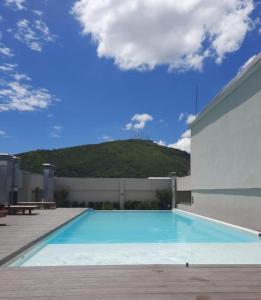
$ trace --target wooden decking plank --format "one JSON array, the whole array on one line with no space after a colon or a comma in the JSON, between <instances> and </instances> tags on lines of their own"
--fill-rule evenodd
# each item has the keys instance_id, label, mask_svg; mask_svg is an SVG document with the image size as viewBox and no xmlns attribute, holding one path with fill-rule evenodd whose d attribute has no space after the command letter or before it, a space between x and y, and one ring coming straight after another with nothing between
<instances>
[{"instance_id":1,"label":"wooden decking plank","mask_svg":"<svg viewBox=\"0 0 261 300\"><path fill-rule=\"evenodd\" d=\"M54 210L41 210L37 211L37 214L27 215L9 215L5 218L5 222L8 226L0 226L0 264L5 262L5 258L16 252L16 251L25 247L25 246L38 239L52 230L66 222L75 217L81 213L86 210L83 208L72 208L68 209L64 208L59 208Z\"/></svg>"}]
</instances>

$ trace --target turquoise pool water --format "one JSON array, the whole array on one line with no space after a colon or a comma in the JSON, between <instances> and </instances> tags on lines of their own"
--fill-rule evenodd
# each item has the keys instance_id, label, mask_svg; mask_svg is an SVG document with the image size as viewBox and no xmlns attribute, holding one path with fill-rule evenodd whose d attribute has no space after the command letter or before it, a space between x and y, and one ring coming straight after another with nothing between
<instances>
[{"instance_id":1,"label":"turquoise pool water","mask_svg":"<svg viewBox=\"0 0 261 300\"><path fill-rule=\"evenodd\" d=\"M67 224L52 234L10 265L13 266L41 266L64 265L104 265L109 264L178 263L178 264L187 262L205 264L227 264L232 263L261 264L261 241L258 235L199 217L178 211L88 211Z\"/></svg>"},{"instance_id":2,"label":"turquoise pool water","mask_svg":"<svg viewBox=\"0 0 261 300\"><path fill-rule=\"evenodd\" d=\"M253 234L201 218L179 212L165 211L90 211L76 219L52 236L48 243L53 244L68 244L91 243L202 243L225 243L260 242L259 238Z\"/></svg>"}]
</instances>

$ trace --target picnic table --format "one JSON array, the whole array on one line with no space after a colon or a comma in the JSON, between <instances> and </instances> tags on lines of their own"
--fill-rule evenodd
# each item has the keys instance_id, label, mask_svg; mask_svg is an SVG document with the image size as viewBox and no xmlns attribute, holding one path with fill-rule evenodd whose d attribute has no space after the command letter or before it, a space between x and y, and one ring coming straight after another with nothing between
<instances>
[{"instance_id":1,"label":"picnic table","mask_svg":"<svg viewBox=\"0 0 261 300\"><path fill-rule=\"evenodd\" d=\"M25 214L25 213L27 210L30 216L32 211L33 210L39 208L39 206L35 205L9 205L5 207L8 209L8 213L11 214L16 214L20 211L23 213L21 214Z\"/></svg>"},{"instance_id":2,"label":"picnic table","mask_svg":"<svg viewBox=\"0 0 261 300\"><path fill-rule=\"evenodd\" d=\"M22 205L27 205L25 206L36 205L40 207L40 208L47 209L52 209L56 208L56 203L54 202L20 202L17 204Z\"/></svg>"}]
</instances>

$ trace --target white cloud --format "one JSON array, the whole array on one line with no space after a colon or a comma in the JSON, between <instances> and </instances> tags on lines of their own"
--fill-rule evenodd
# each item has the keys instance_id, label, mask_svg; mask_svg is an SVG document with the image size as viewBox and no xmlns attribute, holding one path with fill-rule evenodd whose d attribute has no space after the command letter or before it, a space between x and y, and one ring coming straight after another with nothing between
<instances>
[{"instance_id":1,"label":"white cloud","mask_svg":"<svg viewBox=\"0 0 261 300\"><path fill-rule=\"evenodd\" d=\"M196 118L196 115L192 114L189 114L187 117L186 122L188 125L192 123Z\"/></svg>"},{"instance_id":2,"label":"white cloud","mask_svg":"<svg viewBox=\"0 0 261 300\"><path fill-rule=\"evenodd\" d=\"M14 73L13 76L16 81L23 81L21 80L31 81L31 78L26 75L27 74Z\"/></svg>"},{"instance_id":3,"label":"white cloud","mask_svg":"<svg viewBox=\"0 0 261 300\"><path fill-rule=\"evenodd\" d=\"M191 138L191 131L189 128L188 130L184 132L181 136L183 138Z\"/></svg>"},{"instance_id":4,"label":"white cloud","mask_svg":"<svg viewBox=\"0 0 261 300\"><path fill-rule=\"evenodd\" d=\"M245 70L246 70L247 67L253 62L257 55L254 55L248 59L239 69L237 75L239 75Z\"/></svg>"},{"instance_id":5,"label":"white cloud","mask_svg":"<svg viewBox=\"0 0 261 300\"><path fill-rule=\"evenodd\" d=\"M59 125L54 125L51 130L51 137L56 138L60 138L61 136L61 132L62 134L63 127Z\"/></svg>"},{"instance_id":6,"label":"white cloud","mask_svg":"<svg viewBox=\"0 0 261 300\"><path fill-rule=\"evenodd\" d=\"M167 146L167 143L164 141L162 140L157 141L153 142L157 144L160 146Z\"/></svg>"},{"instance_id":7,"label":"white cloud","mask_svg":"<svg viewBox=\"0 0 261 300\"><path fill-rule=\"evenodd\" d=\"M14 54L12 50L4 45L2 41L1 43L2 36L2 32L0 30L0 56L9 57L10 57L14 56ZM2 19L2 18L0 15L0 23Z\"/></svg>"},{"instance_id":8,"label":"white cloud","mask_svg":"<svg viewBox=\"0 0 261 300\"><path fill-rule=\"evenodd\" d=\"M191 152L191 132L192 131L188 130L183 133L182 134L180 138L174 143L170 144L167 144L167 142L163 140L155 141L154 143L158 144L158 145L167 147L177 149L183 151L185 151L189 153Z\"/></svg>"},{"instance_id":9,"label":"white cloud","mask_svg":"<svg viewBox=\"0 0 261 300\"><path fill-rule=\"evenodd\" d=\"M144 128L146 125L146 123L153 120L153 117L150 115L146 113L142 114L135 114L131 119L132 122L126 124L126 129L129 130L133 129L136 130L144 129Z\"/></svg>"},{"instance_id":10,"label":"white cloud","mask_svg":"<svg viewBox=\"0 0 261 300\"><path fill-rule=\"evenodd\" d=\"M41 88L35 88L28 82L32 79L25 74L21 74L16 71L17 65L13 64L5 64L0 66L1 79L0 82L0 112L7 111L15 110L20 111L33 111L41 109L45 109L58 99L47 90L49 89Z\"/></svg>"},{"instance_id":11,"label":"white cloud","mask_svg":"<svg viewBox=\"0 0 261 300\"><path fill-rule=\"evenodd\" d=\"M206 58L213 58L220 64L226 55L239 49L248 31L252 29L250 15L254 8L253 0L184 0L180 1L168 0L157 1L153 0L78 0L73 7L72 12L81 25L83 34L90 34L97 45L97 53L99 57L112 58L121 69L136 69L140 70L151 69L158 65L166 65L171 69L201 69Z\"/></svg>"},{"instance_id":12,"label":"white cloud","mask_svg":"<svg viewBox=\"0 0 261 300\"><path fill-rule=\"evenodd\" d=\"M168 145L168 147L178 149L182 151L185 151L189 153L191 152L191 130L189 129L182 133L182 134L180 138L174 143ZM186 118L186 124L189 125L196 119L196 115L190 114L183 114L183 115L182 119Z\"/></svg>"},{"instance_id":13,"label":"white cloud","mask_svg":"<svg viewBox=\"0 0 261 300\"><path fill-rule=\"evenodd\" d=\"M155 143L159 144L160 146L164 146L181 150L181 151L185 151L189 153L191 152L191 130L189 129L187 130L181 134L180 138L174 143L168 144L165 141L161 140ZM187 115L187 113L182 113L179 115L183 117L179 119L181 120L186 118L186 123L189 124L195 119L195 115L189 114L191 115Z\"/></svg>"},{"instance_id":14,"label":"white cloud","mask_svg":"<svg viewBox=\"0 0 261 300\"><path fill-rule=\"evenodd\" d=\"M6 132L4 130L0 130L0 137L5 137L6 136Z\"/></svg>"},{"instance_id":15,"label":"white cloud","mask_svg":"<svg viewBox=\"0 0 261 300\"><path fill-rule=\"evenodd\" d=\"M14 37L21 42L26 44L30 49L36 51L41 52L44 45L55 41L56 36L51 33L47 25L41 20L37 20L33 22L28 20L29 19L22 19L17 22L17 29L15 34Z\"/></svg>"},{"instance_id":16,"label":"white cloud","mask_svg":"<svg viewBox=\"0 0 261 300\"><path fill-rule=\"evenodd\" d=\"M168 147L178 149L182 151L185 151L189 153L191 152L191 132L192 131L188 130L181 135L180 139L176 140L178 141L172 144L169 144Z\"/></svg>"},{"instance_id":17,"label":"white cloud","mask_svg":"<svg viewBox=\"0 0 261 300\"><path fill-rule=\"evenodd\" d=\"M19 10L21 10L26 9L24 5L26 2L26 0L5 0L5 5L8 6L13 7Z\"/></svg>"},{"instance_id":18,"label":"white cloud","mask_svg":"<svg viewBox=\"0 0 261 300\"><path fill-rule=\"evenodd\" d=\"M178 119L180 121L182 121L185 116L185 114L184 113L180 113Z\"/></svg>"},{"instance_id":19,"label":"white cloud","mask_svg":"<svg viewBox=\"0 0 261 300\"><path fill-rule=\"evenodd\" d=\"M98 139L105 142L110 142L115 140L110 136L106 135L105 135L102 136L98 138Z\"/></svg>"},{"instance_id":20,"label":"white cloud","mask_svg":"<svg viewBox=\"0 0 261 300\"><path fill-rule=\"evenodd\" d=\"M42 16L43 14L43 12L39 10L32 10L33 13L39 16Z\"/></svg>"},{"instance_id":21,"label":"white cloud","mask_svg":"<svg viewBox=\"0 0 261 300\"><path fill-rule=\"evenodd\" d=\"M5 46L1 43L0 44L0 55L8 57L10 57L14 56L13 51L9 48Z\"/></svg>"},{"instance_id":22,"label":"white cloud","mask_svg":"<svg viewBox=\"0 0 261 300\"><path fill-rule=\"evenodd\" d=\"M8 74L12 74L12 73L15 69L17 66L16 64L10 64L6 63L2 65L0 65L0 71L4 72Z\"/></svg>"}]
</instances>

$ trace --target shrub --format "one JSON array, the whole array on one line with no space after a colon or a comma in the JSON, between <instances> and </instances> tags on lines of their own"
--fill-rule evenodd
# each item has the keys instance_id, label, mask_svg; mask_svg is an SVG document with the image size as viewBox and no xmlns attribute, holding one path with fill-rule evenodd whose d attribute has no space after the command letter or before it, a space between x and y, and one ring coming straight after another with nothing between
<instances>
[{"instance_id":1,"label":"shrub","mask_svg":"<svg viewBox=\"0 0 261 300\"><path fill-rule=\"evenodd\" d=\"M55 190L54 195L54 199L56 203L57 207L69 207L70 205L70 203L68 199L69 195L69 189L67 188L62 188L58 190Z\"/></svg>"},{"instance_id":2,"label":"shrub","mask_svg":"<svg viewBox=\"0 0 261 300\"><path fill-rule=\"evenodd\" d=\"M126 201L125 204L124 208L127 210L158 210L159 208L159 201L139 201L133 200L135 201Z\"/></svg>"},{"instance_id":3,"label":"shrub","mask_svg":"<svg viewBox=\"0 0 261 300\"><path fill-rule=\"evenodd\" d=\"M125 209L128 210L134 210L139 208L137 208L139 205L140 201L135 201L137 200L132 201L128 200L130 201L125 201L124 206Z\"/></svg>"},{"instance_id":4,"label":"shrub","mask_svg":"<svg viewBox=\"0 0 261 300\"><path fill-rule=\"evenodd\" d=\"M112 210L113 209L113 205L112 202L107 201L103 203L103 208L101 209L106 210Z\"/></svg>"},{"instance_id":5,"label":"shrub","mask_svg":"<svg viewBox=\"0 0 261 300\"><path fill-rule=\"evenodd\" d=\"M120 208L120 204L117 202L113 202L113 209L115 210L119 210Z\"/></svg>"},{"instance_id":6,"label":"shrub","mask_svg":"<svg viewBox=\"0 0 261 300\"><path fill-rule=\"evenodd\" d=\"M152 210L159 210L160 209L159 202L160 201L151 201L150 204Z\"/></svg>"},{"instance_id":7,"label":"shrub","mask_svg":"<svg viewBox=\"0 0 261 300\"><path fill-rule=\"evenodd\" d=\"M120 204L117 202L112 202L108 201L102 202L95 202L91 201L88 203L88 207L92 209L99 210L116 210L120 209Z\"/></svg>"},{"instance_id":8,"label":"shrub","mask_svg":"<svg viewBox=\"0 0 261 300\"><path fill-rule=\"evenodd\" d=\"M98 210L102 210L103 208L103 202L95 202L95 204L94 209Z\"/></svg>"},{"instance_id":9,"label":"shrub","mask_svg":"<svg viewBox=\"0 0 261 300\"><path fill-rule=\"evenodd\" d=\"M145 201L144 202L142 201L138 204L138 208L136 209L143 210L149 210L153 209L151 207L151 202Z\"/></svg>"},{"instance_id":10,"label":"shrub","mask_svg":"<svg viewBox=\"0 0 261 300\"><path fill-rule=\"evenodd\" d=\"M171 209L172 205L172 191L169 189L166 189L162 190L158 190L156 191L156 195L159 200L159 208L163 210L166 210Z\"/></svg>"},{"instance_id":11,"label":"shrub","mask_svg":"<svg viewBox=\"0 0 261 300\"><path fill-rule=\"evenodd\" d=\"M95 209L95 203L91 201L89 202L88 203L88 207L92 209Z\"/></svg>"},{"instance_id":12,"label":"shrub","mask_svg":"<svg viewBox=\"0 0 261 300\"><path fill-rule=\"evenodd\" d=\"M86 203L83 201L79 203L79 207L86 207Z\"/></svg>"}]
</instances>

